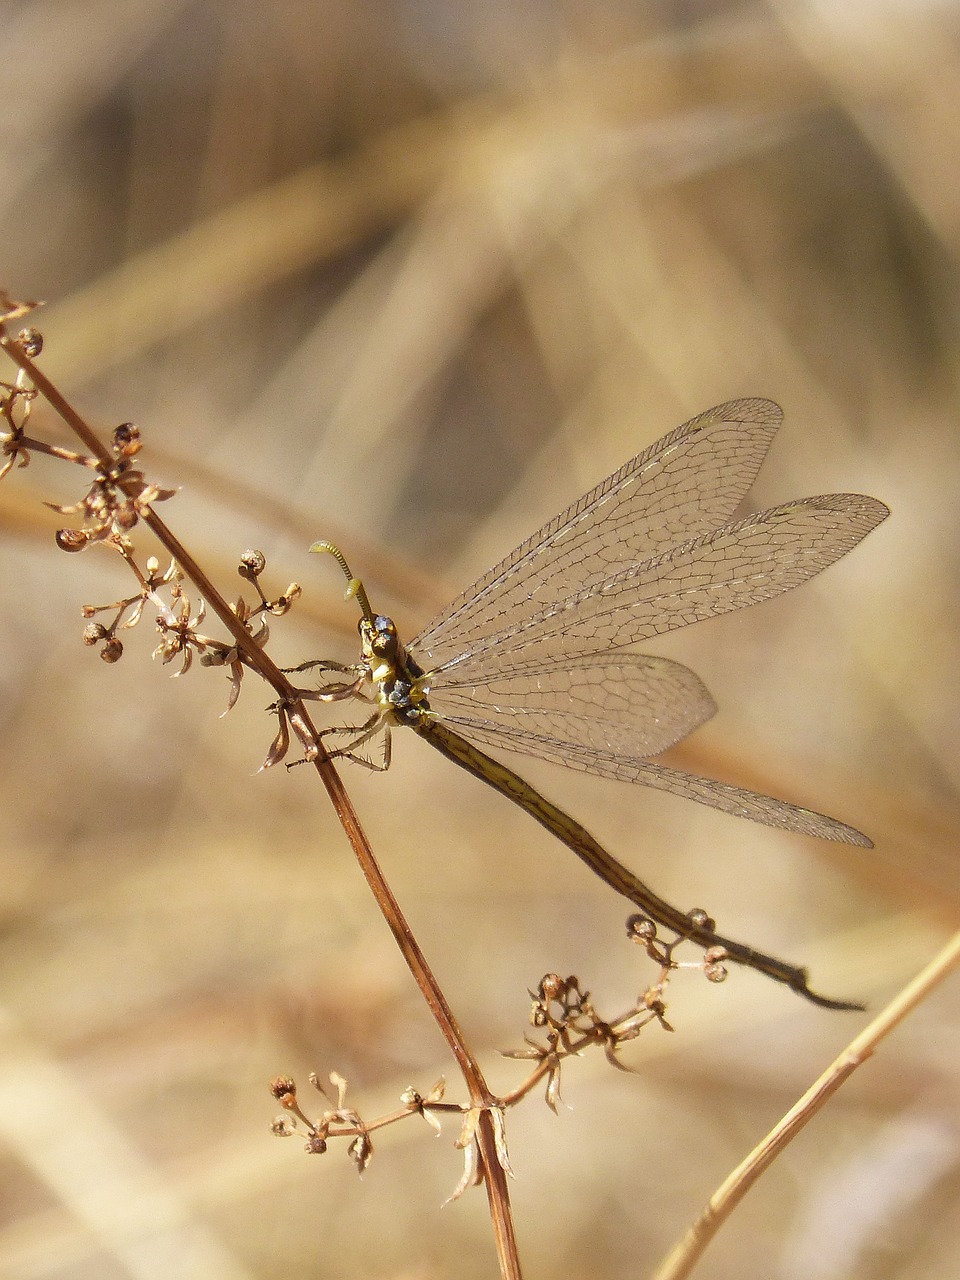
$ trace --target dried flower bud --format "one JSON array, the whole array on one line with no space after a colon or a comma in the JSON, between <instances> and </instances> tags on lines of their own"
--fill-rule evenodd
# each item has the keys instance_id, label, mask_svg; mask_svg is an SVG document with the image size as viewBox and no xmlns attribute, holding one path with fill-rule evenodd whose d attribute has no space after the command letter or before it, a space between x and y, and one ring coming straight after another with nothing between
<instances>
[{"instance_id":1,"label":"dried flower bud","mask_svg":"<svg viewBox=\"0 0 960 1280\"><path fill-rule=\"evenodd\" d=\"M134 423L126 422L115 428L112 440L114 453L119 456L128 458L136 455L142 447L140 429Z\"/></svg>"},{"instance_id":2,"label":"dried flower bud","mask_svg":"<svg viewBox=\"0 0 960 1280\"><path fill-rule=\"evenodd\" d=\"M357 1135L348 1148L348 1157L356 1164L358 1172L362 1175L372 1157L373 1151L372 1143L367 1133L363 1132Z\"/></svg>"},{"instance_id":3,"label":"dried flower bud","mask_svg":"<svg viewBox=\"0 0 960 1280\"><path fill-rule=\"evenodd\" d=\"M657 935L656 924L650 919L640 914L633 914L627 921L627 934L630 939L642 942L652 941Z\"/></svg>"},{"instance_id":4,"label":"dried flower bud","mask_svg":"<svg viewBox=\"0 0 960 1280\"><path fill-rule=\"evenodd\" d=\"M714 931L715 927L715 922L703 908L694 908L687 913L687 918L692 929Z\"/></svg>"},{"instance_id":5,"label":"dried flower bud","mask_svg":"<svg viewBox=\"0 0 960 1280\"><path fill-rule=\"evenodd\" d=\"M704 965L704 972L709 982L718 984L724 982L728 976L728 970L725 964L719 963L709 963Z\"/></svg>"},{"instance_id":6,"label":"dried flower bud","mask_svg":"<svg viewBox=\"0 0 960 1280\"><path fill-rule=\"evenodd\" d=\"M286 591L274 601L269 602L267 607L272 616L282 616L288 612L294 603L302 594L302 587L295 582L289 585Z\"/></svg>"},{"instance_id":7,"label":"dried flower bud","mask_svg":"<svg viewBox=\"0 0 960 1280\"><path fill-rule=\"evenodd\" d=\"M547 1001L556 1000L561 997L566 987L566 985L561 977L555 973L549 973L544 976L539 985L540 996Z\"/></svg>"},{"instance_id":8,"label":"dried flower bud","mask_svg":"<svg viewBox=\"0 0 960 1280\"><path fill-rule=\"evenodd\" d=\"M30 326L20 331L17 338L18 345L29 358L34 359L41 353L43 345L43 337L39 330Z\"/></svg>"},{"instance_id":9,"label":"dried flower bud","mask_svg":"<svg viewBox=\"0 0 960 1280\"><path fill-rule=\"evenodd\" d=\"M92 622L85 627L82 636L83 643L88 646L94 646L102 640L106 638L108 634L107 628L101 622Z\"/></svg>"},{"instance_id":10,"label":"dried flower bud","mask_svg":"<svg viewBox=\"0 0 960 1280\"><path fill-rule=\"evenodd\" d=\"M288 1077L277 1077L270 1083L270 1090L274 1097L284 1105L288 1105L288 1099L295 1102L296 1096L296 1085L293 1079Z\"/></svg>"},{"instance_id":11,"label":"dried flower bud","mask_svg":"<svg viewBox=\"0 0 960 1280\"><path fill-rule=\"evenodd\" d=\"M323 1154L327 1149L327 1143L324 1137L319 1132L311 1135L306 1142L304 1149L309 1154Z\"/></svg>"},{"instance_id":12,"label":"dried flower bud","mask_svg":"<svg viewBox=\"0 0 960 1280\"><path fill-rule=\"evenodd\" d=\"M105 662L109 664L116 663L121 658L123 651L123 646L121 641L112 635L106 642L100 652L100 658Z\"/></svg>"},{"instance_id":13,"label":"dried flower bud","mask_svg":"<svg viewBox=\"0 0 960 1280\"><path fill-rule=\"evenodd\" d=\"M706 949L704 953L704 962L709 965L723 962L729 958L729 952L725 947L718 945Z\"/></svg>"},{"instance_id":14,"label":"dried flower bud","mask_svg":"<svg viewBox=\"0 0 960 1280\"><path fill-rule=\"evenodd\" d=\"M55 538L57 544L60 549L69 552L77 552L83 550L88 541L88 535L83 529L75 529L65 528L57 531Z\"/></svg>"},{"instance_id":15,"label":"dried flower bud","mask_svg":"<svg viewBox=\"0 0 960 1280\"><path fill-rule=\"evenodd\" d=\"M266 568L266 559L261 550L249 549L242 554L238 570L240 576L249 579L256 579Z\"/></svg>"}]
</instances>

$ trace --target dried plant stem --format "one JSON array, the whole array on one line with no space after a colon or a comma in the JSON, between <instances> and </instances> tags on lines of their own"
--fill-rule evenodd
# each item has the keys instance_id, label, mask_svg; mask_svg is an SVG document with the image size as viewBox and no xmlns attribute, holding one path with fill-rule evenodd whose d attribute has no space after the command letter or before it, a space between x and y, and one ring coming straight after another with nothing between
<instances>
[{"instance_id":1,"label":"dried plant stem","mask_svg":"<svg viewBox=\"0 0 960 1280\"><path fill-rule=\"evenodd\" d=\"M468 1089L472 1105L480 1112L477 1134L502 1280L522 1280L505 1170L501 1165L490 1108L497 1103L435 978L385 878L342 781L317 732L306 707L292 683L255 640L207 574L152 508L143 510L142 519L196 587L208 605L231 634L248 665L258 671L316 741L318 752L313 762L355 854L365 878L436 1023L455 1057ZM109 464L113 457L92 428L28 356L19 343L0 326L0 346L31 380L35 388L100 463ZM137 496L141 482L130 480L130 496Z\"/></svg>"},{"instance_id":2,"label":"dried plant stem","mask_svg":"<svg viewBox=\"0 0 960 1280\"><path fill-rule=\"evenodd\" d=\"M352 846L364 875L428 1006L456 1059L469 1090L472 1103L482 1109L476 1135L483 1162L484 1175L502 1280L520 1280L522 1275L506 1176L499 1157L490 1108L494 1099L475 1060L469 1050L462 1032L393 894L382 873L339 775L329 758L318 758L314 763Z\"/></svg>"},{"instance_id":3,"label":"dried plant stem","mask_svg":"<svg viewBox=\"0 0 960 1280\"><path fill-rule=\"evenodd\" d=\"M960 964L960 935L959 931L942 950L849 1045L763 1140L729 1176L710 1199L702 1213L655 1273L654 1280L682 1280L689 1275L723 1222L766 1169L860 1065L870 1058L878 1044Z\"/></svg>"}]
</instances>

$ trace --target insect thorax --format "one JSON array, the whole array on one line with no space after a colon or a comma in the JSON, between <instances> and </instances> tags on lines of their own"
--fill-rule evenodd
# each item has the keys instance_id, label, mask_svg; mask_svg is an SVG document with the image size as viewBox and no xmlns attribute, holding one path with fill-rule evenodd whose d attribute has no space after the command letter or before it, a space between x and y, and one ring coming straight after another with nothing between
<instances>
[{"instance_id":1,"label":"insect thorax","mask_svg":"<svg viewBox=\"0 0 960 1280\"><path fill-rule=\"evenodd\" d=\"M395 721L410 723L429 707L420 682L425 673L405 649L399 637L393 620L383 615L378 615L372 619L362 618L359 627L361 642L362 659L377 690L377 698L382 711Z\"/></svg>"}]
</instances>

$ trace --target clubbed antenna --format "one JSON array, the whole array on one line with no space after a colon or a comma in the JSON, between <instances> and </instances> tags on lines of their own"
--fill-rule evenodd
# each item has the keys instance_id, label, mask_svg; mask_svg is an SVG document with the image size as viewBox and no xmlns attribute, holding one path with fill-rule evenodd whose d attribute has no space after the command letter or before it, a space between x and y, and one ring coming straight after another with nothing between
<instances>
[{"instance_id":1,"label":"clubbed antenna","mask_svg":"<svg viewBox=\"0 0 960 1280\"><path fill-rule=\"evenodd\" d=\"M348 584L345 594L346 599L356 598L360 607L364 619L372 625L374 617L365 589L361 580L354 576L343 554L337 546L328 540L320 540L311 545L308 551L316 553L327 553L333 556L343 572Z\"/></svg>"}]
</instances>

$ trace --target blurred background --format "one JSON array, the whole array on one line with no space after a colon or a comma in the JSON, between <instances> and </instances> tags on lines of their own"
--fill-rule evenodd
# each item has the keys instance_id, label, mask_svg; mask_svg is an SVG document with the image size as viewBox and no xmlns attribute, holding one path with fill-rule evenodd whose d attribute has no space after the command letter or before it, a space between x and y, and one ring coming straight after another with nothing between
<instances>
[{"instance_id":1,"label":"blurred background","mask_svg":"<svg viewBox=\"0 0 960 1280\"><path fill-rule=\"evenodd\" d=\"M810 966L814 987L881 1007L939 948L957 921L957 542L960 7L953 3L590 3L295 0L22 0L0 4L5 100L0 128L0 280L15 295L46 299L44 367L96 426L138 421L148 475L183 490L161 513L231 595L240 551L262 547L272 590L302 581L305 600L272 630L277 661L356 657L356 615L333 565L305 555L314 538L334 537L406 635L543 521L669 429L712 404L745 394L776 397L787 415L749 504L850 488L883 497L894 516L853 555L796 595L668 637L655 650L695 666L721 710L671 761L825 810L870 832L872 853L784 835L643 790L510 760L678 905L708 907L728 934ZM78 473L40 458L0 486L3 743L0 783L0 1274L20 1280L259 1280L362 1276L379 1280L479 1279L497 1274L483 1192L440 1210L461 1174L451 1124L439 1142L413 1121L382 1134L362 1183L340 1146L321 1159L270 1136L272 1075L306 1076L339 1071L368 1119L446 1074L451 1098L463 1091L311 770L256 772L274 730L253 680L226 720L223 672L196 669L180 682L148 658L157 638L147 617L113 668L82 647L80 606L127 595L131 580L102 549L67 558L52 544L60 518L40 504L80 498ZM567 1067L559 1119L536 1097L510 1116L514 1203L528 1278L648 1276L716 1186L857 1031L866 1016L826 1014L749 972L716 989L689 973L670 988L671 1037L653 1028L623 1054L632 1076L589 1056ZM494 1088L511 1089L522 1071L496 1051L523 1045L531 988L547 970L578 974L604 1015L626 1010L652 974L621 934L627 908L541 829L409 735L397 736L390 773L344 772L370 836ZM955 983L941 988L819 1116L739 1208L702 1263L703 1275L811 1280L947 1280L960 1247L960 1004Z\"/></svg>"}]
</instances>

